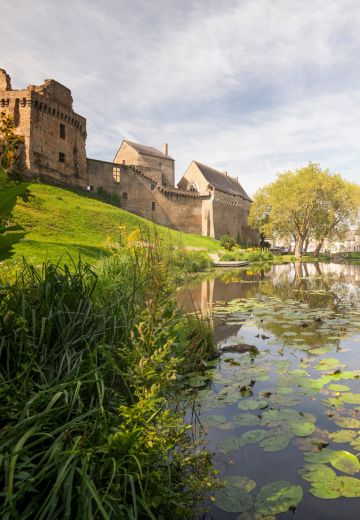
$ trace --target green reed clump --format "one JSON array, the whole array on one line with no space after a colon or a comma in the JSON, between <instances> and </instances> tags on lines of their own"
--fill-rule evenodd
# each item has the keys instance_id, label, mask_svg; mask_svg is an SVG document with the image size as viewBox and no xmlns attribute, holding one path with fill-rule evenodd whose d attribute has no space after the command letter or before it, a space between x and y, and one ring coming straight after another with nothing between
<instances>
[{"instance_id":1,"label":"green reed clump","mask_svg":"<svg viewBox=\"0 0 360 520\"><path fill-rule=\"evenodd\" d=\"M208 454L195 449L190 445L181 402L173 397L180 392L179 372L197 365L212 355L213 343L209 329L200 320L191 324L179 313L170 297L171 284L166 273L166 264L156 250L123 252L106 261L96 273L80 261L70 267L47 264L40 271L25 263L14 284L0 286L0 506L3 519L108 519L112 518L141 519L192 518L196 513L196 504L212 483L211 467Z\"/></svg>"}]
</instances>

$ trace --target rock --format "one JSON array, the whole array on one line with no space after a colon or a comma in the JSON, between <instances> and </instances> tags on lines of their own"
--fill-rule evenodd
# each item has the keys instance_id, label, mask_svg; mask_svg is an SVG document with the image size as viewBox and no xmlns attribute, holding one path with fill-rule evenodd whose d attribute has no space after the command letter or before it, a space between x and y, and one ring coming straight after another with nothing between
<instances>
[{"instance_id":1,"label":"rock","mask_svg":"<svg viewBox=\"0 0 360 520\"><path fill-rule=\"evenodd\" d=\"M220 350L220 354L225 353L232 352L243 353L247 352L251 352L255 354L258 354L259 352L258 348L256 346L247 344L239 344L237 345L225 346Z\"/></svg>"}]
</instances>

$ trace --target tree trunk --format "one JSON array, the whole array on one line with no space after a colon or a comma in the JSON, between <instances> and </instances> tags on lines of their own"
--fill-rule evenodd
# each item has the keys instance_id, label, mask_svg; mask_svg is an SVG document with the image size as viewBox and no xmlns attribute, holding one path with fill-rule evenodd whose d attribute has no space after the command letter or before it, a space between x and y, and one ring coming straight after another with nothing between
<instances>
[{"instance_id":1,"label":"tree trunk","mask_svg":"<svg viewBox=\"0 0 360 520\"><path fill-rule=\"evenodd\" d=\"M295 258L300 258L302 253L304 241L305 240L301 237L297 237L295 245L295 249L294 254L295 252Z\"/></svg>"},{"instance_id":2,"label":"tree trunk","mask_svg":"<svg viewBox=\"0 0 360 520\"><path fill-rule=\"evenodd\" d=\"M314 257L318 257L323 246L324 242L323 240L322 240L318 242L314 251L313 255Z\"/></svg>"},{"instance_id":3,"label":"tree trunk","mask_svg":"<svg viewBox=\"0 0 360 520\"><path fill-rule=\"evenodd\" d=\"M303 252L303 253L307 253L308 248L310 240L308 239L310 238L307 238L304 243Z\"/></svg>"}]
</instances>

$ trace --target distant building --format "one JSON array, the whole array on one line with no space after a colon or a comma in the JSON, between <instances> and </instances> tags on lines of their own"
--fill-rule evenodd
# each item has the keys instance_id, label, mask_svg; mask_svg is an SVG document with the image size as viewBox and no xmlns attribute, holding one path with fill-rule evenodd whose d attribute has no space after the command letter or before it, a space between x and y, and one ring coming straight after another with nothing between
<instances>
[{"instance_id":1,"label":"distant building","mask_svg":"<svg viewBox=\"0 0 360 520\"><path fill-rule=\"evenodd\" d=\"M160 224L179 230L218 238L228 232L241 242L256 243L257 235L247 226L247 221L251 200L236 178L193 160L176 188L174 161L168 154L168 144L163 145L163 151L124 139L121 144L112 162L86 158L86 119L74 112L71 90L52 79L39 86L31 85L22 90L12 90L10 77L0 68L0 110L8 114L13 118L18 131L25 139L20 162L23 172L30 178L37 177L44 181L65 186L72 186L91 191L102 190L119 198L124 209Z\"/></svg>"}]
</instances>

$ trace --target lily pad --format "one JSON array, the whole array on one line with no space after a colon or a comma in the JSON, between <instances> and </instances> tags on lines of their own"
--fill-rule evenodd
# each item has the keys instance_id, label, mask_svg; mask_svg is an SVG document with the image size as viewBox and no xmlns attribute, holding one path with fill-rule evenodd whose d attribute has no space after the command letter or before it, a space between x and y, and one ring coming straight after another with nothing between
<instances>
[{"instance_id":1,"label":"lily pad","mask_svg":"<svg viewBox=\"0 0 360 520\"><path fill-rule=\"evenodd\" d=\"M279 451L287 447L289 443L291 437L284 433L280 433L276 431L268 435L261 441L259 445L264 451L269 452Z\"/></svg>"},{"instance_id":2,"label":"lily pad","mask_svg":"<svg viewBox=\"0 0 360 520\"><path fill-rule=\"evenodd\" d=\"M330 461L330 462L334 468L339 470L345 473L351 474L352 475L358 473L360 470L360 464L358 458L353 454L349 452L345 451L337 451Z\"/></svg>"},{"instance_id":3,"label":"lily pad","mask_svg":"<svg viewBox=\"0 0 360 520\"><path fill-rule=\"evenodd\" d=\"M255 426L260 425L261 421L261 417L258 416L254 414L249 413L245 413L243 414L237 415L232 418L235 424L242 426Z\"/></svg>"},{"instance_id":4,"label":"lily pad","mask_svg":"<svg viewBox=\"0 0 360 520\"><path fill-rule=\"evenodd\" d=\"M299 504L302 498L303 494L301 486L297 485L293 485L287 481L276 481L264 486L257 495L255 501L255 507L256 511L264 515L274 515L292 510Z\"/></svg>"},{"instance_id":5,"label":"lily pad","mask_svg":"<svg viewBox=\"0 0 360 520\"><path fill-rule=\"evenodd\" d=\"M202 420L203 424L211 428L228 429L229 429L233 428L233 424L230 422L228 420L225 416L221 415L211 415L204 417Z\"/></svg>"},{"instance_id":6,"label":"lily pad","mask_svg":"<svg viewBox=\"0 0 360 520\"><path fill-rule=\"evenodd\" d=\"M324 482L332 480L337 476L334 470L333 470L324 464L315 464L309 463L304 465L298 472L302 477L304 479L308 481L313 483Z\"/></svg>"},{"instance_id":7,"label":"lily pad","mask_svg":"<svg viewBox=\"0 0 360 520\"><path fill-rule=\"evenodd\" d=\"M346 392L350 390L350 389L348 386L339 384L330 384L328 387L329 390L336 392Z\"/></svg>"},{"instance_id":8,"label":"lily pad","mask_svg":"<svg viewBox=\"0 0 360 520\"><path fill-rule=\"evenodd\" d=\"M239 402L238 407L239 409L244 410L248 410L263 409L268 407L268 405L267 401L263 400L258 400L249 398L249 399L244 400Z\"/></svg>"},{"instance_id":9,"label":"lily pad","mask_svg":"<svg viewBox=\"0 0 360 520\"><path fill-rule=\"evenodd\" d=\"M240 476L236 476L232 477L227 477L225 487L215 491L215 503L217 507L226 512L240 513L249 510L253 504L253 498L249 493L256 485L256 483L246 477Z\"/></svg>"},{"instance_id":10,"label":"lily pad","mask_svg":"<svg viewBox=\"0 0 360 520\"><path fill-rule=\"evenodd\" d=\"M315 424L312 422L304 420L305 421L296 420L298 421L291 422L289 423L289 427L292 432L296 435L300 437L305 437L312 434L315 430Z\"/></svg>"},{"instance_id":11,"label":"lily pad","mask_svg":"<svg viewBox=\"0 0 360 520\"><path fill-rule=\"evenodd\" d=\"M336 416L334 420L335 423L339 426L343 428L350 428L352 429L357 428L355 429L360 428L360 420L352 417Z\"/></svg>"},{"instance_id":12,"label":"lily pad","mask_svg":"<svg viewBox=\"0 0 360 520\"><path fill-rule=\"evenodd\" d=\"M245 432L240 438L243 444L254 443L255 443L259 442L263 440L266 434L267 433L263 430L252 430Z\"/></svg>"},{"instance_id":13,"label":"lily pad","mask_svg":"<svg viewBox=\"0 0 360 520\"><path fill-rule=\"evenodd\" d=\"M235 436L231 436L223 439L217 444L217 452L220 453L227 453L231 452L236 451L241 447L244 445L240 437Z\"/></svg>"},{"instance_id":14,"label":"lily pad","mask_svg":"<svg viewBox=\"0 0 360 520\"><path fill-rule=\"evenodd\" d=\"M352 477L344 476L339 476L332 480L314 483L313 482L310 491L313 495L319 498L328 499L332 499L342 497L352 498L356 497L360 497L360 480L356 478Z\"/></svg>"},{"instance_id":15,"label":"lily pad","mask_svg":"<svg viewBox=\"0 0 360 520\"><path fill-rule=\"evenodd\" d=\"M338 431L330 433L329 437L333 442L340 443L344 443L349 442L354 439L357 435L357 433L353 430L338 430Z\"/></svg>"}]
</instances>

